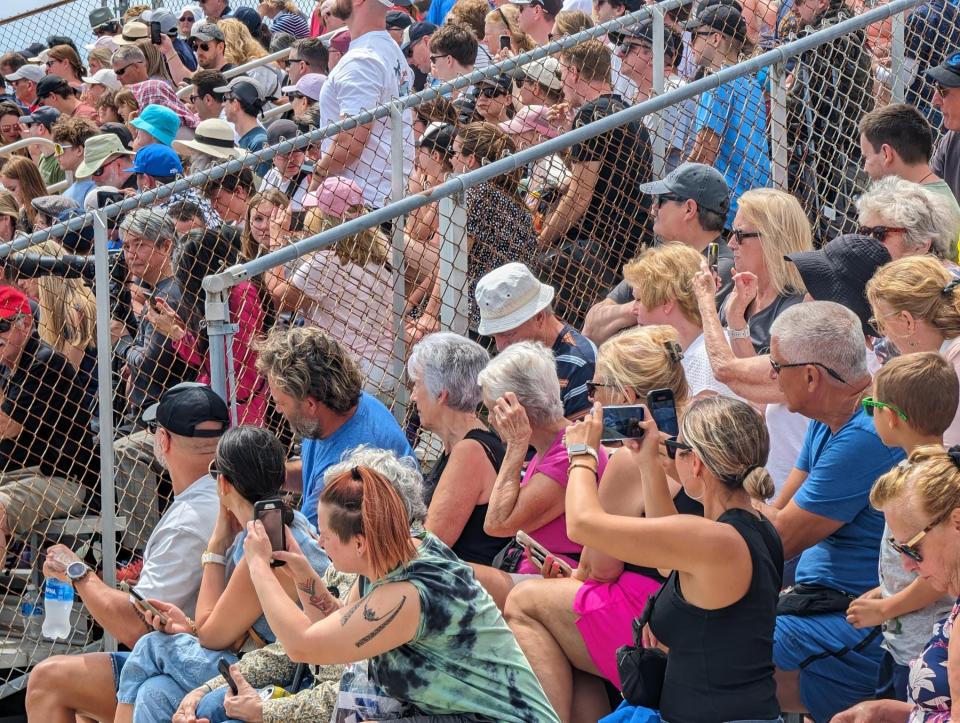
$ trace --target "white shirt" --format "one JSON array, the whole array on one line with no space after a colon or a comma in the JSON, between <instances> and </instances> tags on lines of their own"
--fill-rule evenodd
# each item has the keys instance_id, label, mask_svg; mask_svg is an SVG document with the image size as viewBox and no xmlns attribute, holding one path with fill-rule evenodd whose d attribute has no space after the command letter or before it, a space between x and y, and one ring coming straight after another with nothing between
<instances>
[{"instance_id":1,"label":"white shirt","mask_svg":"<svg viewBox=\"0 0 960 723\"><path fill-rule=\"evenodd\" d=\"M308 192L312 174L305 174L299 186L293 190L292 195L286 190L290 182L282 177L276 167L271 166L270 170L263 177L260 188L261 192L270 188L278 190L291 200L289 209L292 213L304 210L303 202Z\"/></svg>"},{"instance_id":2,"label":"white shirt","mask_svg":"<svg viewBox=\"0 0 960 723\"><path fill-rule=\"evenodd\" d=\"M204 475L175 497L148 539L144 552L144 563L139 580L134 589L145 598L158 600L175 604L188 615L193 616L202 576L201 555L205 550L219 514L220 503L215 480L209 475Z\"/></svg>"},{"instance_id":3,"label":"white shirt","mask_svg":"<svg viewBox=\"0 0 960 723\"><path fill-rule=\"evenodd\" d=\"M592 18L592 13L593 9L592 0L564 0L562 7L562 10L567 11L579 11L584 12L587 16Z\"/></svg>"},{"instance_id":4,"label":"white shirt","mask_svg":"<svg viewBox=\"0 0 960 723\"><path fill-rule=\"evenodd\" d=\"M740 397L724 384L716 380L708 357L703 334L701 334L684 350L682 363L689 388L690 395L695 396L701 392L708 391L721 395L739 399Z\"/></svg>"},{"instance_id":5,"label":"white shirt","mask_svg":"<svg viewBox=\"0 0 960 723\"><path fill-rule=\"evenodd\" d=\"M779 403L766 404L765 421L770 438L768 460L765 466L774 481L775 489L778 495L791 470L795 467L810 421L806 416L788 410L785 404Z\"/></svg>"},{"instance_id":6,"label":"white shirt","mask_svg":"<svg viewBox=\"0 0 960 723\"><path fill-rule=\"evenodd\" d=\"M351 42L349 50L337 64L322 87L319 98L320 128L409 94L413 83L413 73L397 44L387 32L383 30L365 33ZM373 123L368 141L357 161L339 174L357 182L363 190L365 202L375 209L385 205L392 188L391 143L391 118L387 116ZM407 178L413 167L414 147L413 141L412 110L403 111L404 174ZM323 153L328 152L333 138L323 140Z\"/></svg>"},{"instance_id":7,"label":"white shirt","mask_svg":"<svg viewBox=\"0 0 960 723\"><path fill-rule=\"evenodd\" d=\"M615 53L615 48L612 43L608 42L607 45L611 50L611 79L613 92L623 98L625 102L632 104L638 89L636 85L622 70L622 58Z\"/></svg>"}]
</instances>

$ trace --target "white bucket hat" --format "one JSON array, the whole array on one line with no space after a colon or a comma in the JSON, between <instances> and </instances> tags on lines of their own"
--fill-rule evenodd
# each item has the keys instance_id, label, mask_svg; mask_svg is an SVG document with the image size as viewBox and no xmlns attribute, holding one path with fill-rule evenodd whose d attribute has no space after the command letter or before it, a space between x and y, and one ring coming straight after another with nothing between
<instances>
[{"instance_id":1,"label":"white bucket hat","mask_svg":"<svg viewBox=\"0 0 960 723\"><path fill-rule=\"evenodd\" d=\"M502 266L488 273L477 282L475 296L480 315L478 333L486 337L515 329L549 306L553 300L555 292L552 286L541 283L525 264L513 262Z\"/></svg>"},{"instance_id":2,"label":"white bucket hat","mask_svg":"<svg viewBox=\"0 0 960 723\"><path fill-rule=\"evenodd\" d=\"M220 159L230 159L243 157L247 152L235 144L233 127L225 121L213 117L200 122L197 126L192 140L175 140L172 145L174 149L188 155L192 149Z\"/></svg>"}]
</instances>

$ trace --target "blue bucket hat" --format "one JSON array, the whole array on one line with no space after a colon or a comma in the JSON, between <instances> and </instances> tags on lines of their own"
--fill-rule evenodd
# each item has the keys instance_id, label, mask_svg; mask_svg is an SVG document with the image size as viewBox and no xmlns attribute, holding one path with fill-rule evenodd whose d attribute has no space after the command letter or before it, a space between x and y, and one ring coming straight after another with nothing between
<instances>
[{"instance_id":1,"label":"blue bucket hat","mask_svg":"<svg viewBox=\"0 0 960 723\"><path fill-rule=\"evenodd\" d=\"M160 143L170 147L180 127L180 118L176 113L167 107L155 104L149 104L131 123L134 127L144 130L154 137Z\"/></svg>"},{"instance_id":2,"label":"blue bucket hat","mask_svg":"<svg viewBox=\"0 0 960 723\"><path fill-rule=\"evenodd\" d=\"M169 146L158 144L150 144L137 151L133 166L125 169L127 173L143 174L155 177L168 177L183 174L183 166L176 152Z\"/></svg>"}]
</instances>

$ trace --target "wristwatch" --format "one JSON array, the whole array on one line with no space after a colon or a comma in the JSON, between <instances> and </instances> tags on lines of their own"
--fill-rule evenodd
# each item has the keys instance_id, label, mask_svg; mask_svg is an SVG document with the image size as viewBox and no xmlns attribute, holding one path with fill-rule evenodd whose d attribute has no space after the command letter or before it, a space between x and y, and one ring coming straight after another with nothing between
<instances>
[{"instance_id":1,"label":"wristwatch","mask_svg":"<svg viewBox=\"0 0 960 723\"><path fill-rule=\"evenodd\" d=\"M594 458L594 460L599 461L597 451L588 445L584 444L571 444L567 446L568 461L572 461L575 456L588 455Z\"/></svg>"},{"instance_id":2,"label":"wristwatch","mask_svg":"<svg viewBox=\"0 0 960 723\"><path fill-rule=\"evenodd\" d=\"M750 339L751 333L749 322L745 327L745 328L737 330L727 326L727 331L729 339Z\"/></svg>"},{"instance_id":3,"label":"wristwatch","mask_svg":"<svg viewBox=\"0 0 960 723\"><path fill-rule=\"evenodd\" d=\"M70 581L74 583L81 581L87 574L91 572L91 569L84 561L78 560L69 564L66 569L66 574Z\"/></svg>"}]
</instances>

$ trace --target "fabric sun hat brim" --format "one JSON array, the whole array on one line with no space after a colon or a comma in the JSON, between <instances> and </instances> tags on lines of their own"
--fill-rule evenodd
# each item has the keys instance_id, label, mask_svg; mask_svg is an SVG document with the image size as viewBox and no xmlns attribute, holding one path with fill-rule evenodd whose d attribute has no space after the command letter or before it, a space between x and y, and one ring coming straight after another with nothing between
<instances>
[{"instance_id":1,"label":"fabric sun hat brim","mask_svg":"<svg viewBox=\"0 0 960 723\"><path fill-rule=\"evenodd\" d=\"M553 301L555 294L554 288L546 284L540 283L537 293L533 296L523 305L509 314L492 319L481 317L477 331L481 336L489 336L502 333L516 328L549 306Z\"/></svg>"}]
</instances>

